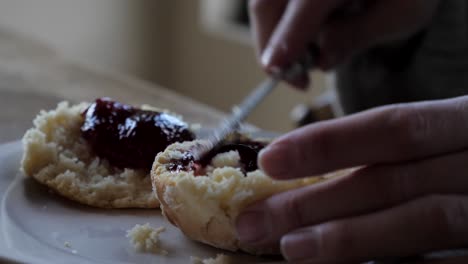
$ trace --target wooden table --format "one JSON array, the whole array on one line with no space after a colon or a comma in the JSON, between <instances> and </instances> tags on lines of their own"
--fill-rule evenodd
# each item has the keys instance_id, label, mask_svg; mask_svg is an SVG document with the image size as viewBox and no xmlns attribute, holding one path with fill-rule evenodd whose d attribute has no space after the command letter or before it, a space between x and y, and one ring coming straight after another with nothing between
<instances>
[{"instance_id":1,"label":"wooden table","mask_svg":"<svg viewBox=\"0 0 468 264\"><path fill-rule=\"evenodd\" d=\"M53 109L59 101L66 100L73 102L91 101L96 98L106 96L127 103L136 105L148 104L162 108L167 108L184 116L185 120L202 124L206 126L213 126L223 117L220 112L159 86L121 74L114 73L101 69L95 69L81 66L61 57L48 47L34 41L0 29L0 143L19 139L28 128L32 126L32 121L35 115L42 109Z\"/></svg>"}]
</instances>

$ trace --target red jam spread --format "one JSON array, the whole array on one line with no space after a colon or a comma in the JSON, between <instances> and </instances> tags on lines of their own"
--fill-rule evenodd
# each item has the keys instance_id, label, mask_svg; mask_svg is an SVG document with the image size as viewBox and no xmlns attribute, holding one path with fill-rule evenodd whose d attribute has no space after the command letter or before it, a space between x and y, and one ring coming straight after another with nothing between
<instances>
[{"instance_id":1,"label":"red jam spread","mask_svg":"<svg viewBox=\"0 0 468 264\"><path fill-rule=\"evenodd\" d=\"M85 119L84 123L81 128L82 135L89 143L94 151L99 157L107 160L114 166L121 168L143 169L147 170L151 169L155 156L169 145L176 142L190 141L195 139L195 135L190 130L187 124L182 121L178 118L167 113L143 110L111 100L107 98L99 98L83 112Z\"/></svg>"},{"instance_id":2,"label":"red jam spread","mask_svg":"<svg viewBox=\"0 0 468 264\"><path fill-rule=\"evenodd\" d=\"M194 158L190 152L185 153L181 159L173 160L169 165L168 163L167 169L172 171L191 170L195 170L195 175L199 175L203 172L203 168L210 164L212 159L218 154L227 152L235 150L238 151L240 157L241 169L245 174L254 171L258 169L257 160L258 155L261 149L263 149L266 145L265 143L243 140L232 142L225 142L218 147L209 152L202 160L195 161Z\"/></svg>"}]
</instances>

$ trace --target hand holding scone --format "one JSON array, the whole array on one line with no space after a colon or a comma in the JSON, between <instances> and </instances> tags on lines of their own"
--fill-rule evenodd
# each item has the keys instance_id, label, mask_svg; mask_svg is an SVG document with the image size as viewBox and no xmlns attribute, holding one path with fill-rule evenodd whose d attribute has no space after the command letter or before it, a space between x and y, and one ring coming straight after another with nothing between
<instances>
[{"instance_id":1,"label":"hand holding scone","mask_svg":"<svg viewBox=\"0 0 468 264\"><path fill-rule=\"evenodd\" d=\"M329 178L339 176L348 172L343 171L317 177L285 181L276 181L265 175L256 165L258 153L269 142L259 139L255 139L241 135L231 135L218 147L212 150L208 156L201 160L196 160L192 152L207 142L200 140L171 144L165 151L158 154L155 160L151 174L153 187L161 204L161 210L168 220L190 238L219 248L234 251L241 250L255 254L278 254L279 250L248 245L238 240L235 230L235 221L240 211L249 205L277 193L317 183Z\"/></svg>"},{"instance_id":2,"label":"hand holding scone","mask_svg":"<svg viewBox=\"0 0 468 264\"><path fill-rule=\"evenodd\" d=\"M317 43L320 47L320 53L317 59L317 66L323 69L329 69L349 59L352 55L381 43L396 40L403 39L425 27L429 22L439 1L435 0L416 1L400 0L379 0L375 1L361 0L342 1L338 0L321 1L315 0L250 0L250 11L252 20L254 36L262 65L267 71L276 68L282 68L304 56L310 43ZM303 88L307 86L308 80L306 75L293 82L294 85Z\"/></svg>"},{"instance_id":3,"label":"hand holding scone","mask_svg":"<svg viewBox=\"0 0 468 264\"><path fill-rule=\"evenodd\" d=\"M468 246L468 176L468 96L453 99L382 107L340 119L318 123L299 129L276 140L260 154L259 163L266 173L275 179L291 179L313 174L317 174L348 167L359 167L354 172L344 177L317 185L313 185L273 196L248 208L237 218L237 229L240 240L251 245L268 247L280 245L282 252L287 259L293 261L306 260L310 263L334 263L341 261L355 262L383 257L414 255L436 250L462 248Z\"/></svg>"}]
</instances>

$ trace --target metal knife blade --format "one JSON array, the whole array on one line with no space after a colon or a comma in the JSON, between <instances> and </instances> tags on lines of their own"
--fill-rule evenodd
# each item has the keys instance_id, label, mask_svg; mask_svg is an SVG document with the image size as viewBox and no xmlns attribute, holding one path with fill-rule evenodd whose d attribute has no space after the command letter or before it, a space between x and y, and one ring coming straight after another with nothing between
<instances>
[{"instance_id":1,"label":"metal knife blade","mask_svg":"<svg viewBox=\"0 0 468 264\"><path fill-rule=\"evenodd\" d=\"M242 103L238 106L233 108L231 115L222 121L220 125L207 137L207 143L194 150L192 154L196 160L201 160L205 154L209 153L211 149L215 148L222 141L231 133L236 130L258 104L276 87L280 80L279 78L272 76L263 81L260 85L253 90L250 95L246 97Z\"/></svg>"},{"instance_id":2,"label":"metal knife blade","mask_svg":"<svg viewBox=\"0 0 468 264\"><path fill-rule=\"evenodd\" d=\"M254 109L254 108L266 98L282 80L290 80L301 74L306 73L314 64L315 53L316 49L311 49L311 50L304 59L291 65L287 70L274 72L251 92L242 102L239 106L233 107L231 115L222 121L217 128L212 131L207 138L207 143L199 146L199 147L193 150L192 154L196 160L200 160L213 149L217 147L228 135L235 131Z\"/></svg>"}]
</instances>

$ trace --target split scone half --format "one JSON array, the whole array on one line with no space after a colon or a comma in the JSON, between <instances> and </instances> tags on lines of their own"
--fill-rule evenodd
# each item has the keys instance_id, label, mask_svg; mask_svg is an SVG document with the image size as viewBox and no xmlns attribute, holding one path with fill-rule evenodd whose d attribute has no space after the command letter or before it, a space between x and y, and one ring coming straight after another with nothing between
<instances>
[{"instance_id":1,"label":"split scone half","mask_svg":"<svg viewBox=\"0 0 468 264\"><path fill-rule=\"evenodd\" d=\"M25 175L32 177L40 183L45 185L55 192L67 198L87 205L104 208L159 208L159 202L152 191L150 175L151 166L157 153L163 150L170 144L178 141L193 140L193 135L186 124L177 117L154 109L146 110L118 103L106 98L102 98L90 103L71 105L67 102L61 102L55 110L41 111L34 121L34 127L28 130L23 138L24 151L21 168Z\"/></svg>"},{"instance_id":2,"label":"split scone half","mask_svg":"<svg viewBox=\"0 0 468 264\"><path fill-rule=\"evenodd\" d=\"M190 238L219 248L234 251L241 250L255 254L272 254L241 244L236 237L235 228L235 220L241 210L251 203L268 197L274 194L322 181L325 177L320 177L286 181L276 181L265 175L256 165L257 153L268 143L264 141L254 141L242 136L234 136L226 141L221 147L211 153L208 158L202 161L194 161L192 152L206 142L199 140L181 143L176 143L170 146L163 152L157 155L151 174L152 180L157 196L161 203L161 210L168 220Z\"/></svg>"}]
</instances>

